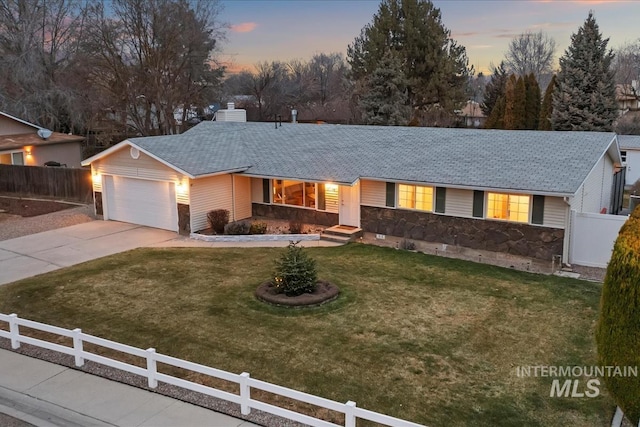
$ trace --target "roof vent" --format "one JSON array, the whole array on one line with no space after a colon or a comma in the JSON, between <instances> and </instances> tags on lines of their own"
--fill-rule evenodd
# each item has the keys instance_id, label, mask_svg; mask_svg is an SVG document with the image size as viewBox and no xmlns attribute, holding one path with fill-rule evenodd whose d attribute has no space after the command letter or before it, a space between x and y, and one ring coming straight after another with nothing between
<instances>
[{"instance_id":1,"label":"roof vent","mask_svg":"<svg viewBox=\"0 0 640 427\"><path fill-rule=\"evenodd\" d=\"M42 128L37 131L37 135L41 138L45 140L51 136L52 135L52 131L47 129Z\"/></svg>"},{"instance_id":2,"label":"roof vent","mask_svg":"<svg viewBox=\"0 0 640 427\"><path fill-rule=\"evenodd\" d=\"M227 104L227 108L228 110L232 110L235 109L235 103L233 102L228 102Z\"/></svg>"}]
</instances>

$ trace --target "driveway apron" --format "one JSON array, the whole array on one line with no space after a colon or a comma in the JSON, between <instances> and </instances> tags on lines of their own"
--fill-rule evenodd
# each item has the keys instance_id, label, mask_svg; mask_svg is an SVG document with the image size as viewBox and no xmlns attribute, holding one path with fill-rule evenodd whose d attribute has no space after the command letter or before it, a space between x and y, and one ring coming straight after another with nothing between
<instances>
[{"instance_id":1,"label":"driveway apron","mask_svg":"<svg viewBox=\"0 0 640 427\"><path fill-rule=\"evenodd\" d=\"M93 221L85 223L17 238L4 241L0 241L0 285L9 283L87 261L145 246L155 245L175 239L179 236L174 232L114 221Z\"/></svg>"}]
</instances>

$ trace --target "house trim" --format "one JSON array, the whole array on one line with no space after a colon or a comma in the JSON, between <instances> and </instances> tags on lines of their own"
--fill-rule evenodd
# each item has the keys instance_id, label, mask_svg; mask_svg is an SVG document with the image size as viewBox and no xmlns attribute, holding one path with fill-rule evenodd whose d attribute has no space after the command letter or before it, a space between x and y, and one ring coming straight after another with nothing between
<instances>
[{"instance_id":1,"label":"house trim","mask_svg":"<svg viewBox=\"0 0 640 427\"><path fill-rule=\"evenodd\" d=\"M533 194L546 196L561 197L573 196L576 193L562 193L524 189L504 188L477 186L468 186L452 184L438 183L433 183L421 181L415 181L399 180L384 178L380 178L361 176L360 180L366 180L382 182L392 182L398 184L418 185L449 188L455 189L484 191L506 193L504 192L512 193L514 192L522 194Z\"/></svg>"}]
</instances>

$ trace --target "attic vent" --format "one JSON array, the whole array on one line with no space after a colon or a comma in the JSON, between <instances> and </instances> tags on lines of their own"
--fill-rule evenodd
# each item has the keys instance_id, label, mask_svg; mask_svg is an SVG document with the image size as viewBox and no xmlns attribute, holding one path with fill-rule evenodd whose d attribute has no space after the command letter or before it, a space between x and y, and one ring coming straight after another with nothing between
<instances>
[{"instance_id":1,"label":"attic vent","mask_svg":"<svg viewBox=\"0 0 640 427\"><path fill-rule=\"evenodd\" d=\"M42 128L44 129L40 129L37 131L37 135L41 138L45 140L51 136L53 131L46 129Z\"/></svg>"},{"instance_id":2,"label":"attic vent","mask_svg":"<svg viewBox=\"0 0 640 427\"><path fill-rule=\"evenodd\" d=\"M136 159L138 159L140 155L139 149L138 149L135 147L131 147L130 150L130 154L131 158Z\"/></svg>"}]
</instances>

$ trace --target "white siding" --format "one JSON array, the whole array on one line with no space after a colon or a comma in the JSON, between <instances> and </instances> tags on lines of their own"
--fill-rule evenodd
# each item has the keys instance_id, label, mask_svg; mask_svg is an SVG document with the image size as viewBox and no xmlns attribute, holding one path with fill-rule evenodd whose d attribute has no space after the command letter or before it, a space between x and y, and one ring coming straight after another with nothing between
<instances>
[{"instance_id":1,"label":"white siding","mask_svg":"<svg viewBox=\"0 0 640 427\"><path fill-rule=\"evenodd\" d=\"M176 185L176 195L177 203L189 205L190 201L190 191L191 181L186 177L179 181Z\"/></svg>"},{"instance_id":2,"label":"white siding","mask_svg":"<svg viewBox=\"0 0 640 427\"><path fill-rule=\"evenodd\" d=\"M101 175L98 175L97 170L95 169L93 165L91 166L92 174L92 179L93 191L96 192L102 192L102 183L103 179Z\"/></svg>"},{"instance_id":3,"label":"white siding","mask_svg":"<svg viewBox=\"0 0 640 427\"><path fill-rule=\"evenodd\" d=\"M252 216L252 203L251 196L252 192L251 179L243 176L234 175L234 180L235 208L232 219L237 220L248 218Z\"/></svg>"},{"instance_id":4,"label":"white siding","mask_svg":"<svg viewBox=\"0 0 640 427\"><path fill-rule=\"evenodd\" d=\"M263 179L259 178L250 178L251 182L251 201L255 203L263 203Z\"/></svg>"},{"instance_id":5,"label":"white siding","mask_svg":"<svg viewBox=\"0 0 640 427\"><path fill-rule=\"evenodd\" d=\"M339 191L325 191L325 211L332 213L339 213ZM322 184L316 184L319 185L324 185Z\"/></svg>"},{"instance_id":6,"label":"white siding","mask_svg":"<svg viewBox=\"0 0 640 427\"><path fill-rule=\"evenodd\" d=\"M230 174L191 180L190 194L191 228L193 232L204 229L208 227L206 215L208 211L216 209L228 209L231 215L233 207L232 194L232 183Z\"/></svg>"},{"instance_id":7,"label":"white siding","mask_svg":"<svg viewBox=\"0 0 640 427\"><path fill-rule=\"evenodd\" d=\"M566 224L565 223L567 214L569 207L564 201L563 198L547 196L544 201L543 224L545 226L564 229Z\"/></svg>"},{"instance_id":8,"label":"white siding","mask_svg":"<svg viewBox=\"0 0 640 427\"><path fill-rule=\"evenodd\" d=\"M158 180L179 182L183 177L181 174L140 151L139 159L133 159L130 155L130 147L126 146L106 157L92 163L93 171L103 174Z\"/></svg>"},{"instance_id":9,"label":"white siding","mask_svg":"<svg viewBox=\"0 0 640 427\"><path fill-rule=\"evenodd\" d=\"M625 181L625 185L633 185L636 181L640 180L640 150L633 150L627 149L627 158L626 162L627 166Z\"/></svg>"},{"instance_id":10,"label":"white siding","mask_svg":"<svg viewBox=\"0 0 640 427\"><path fill-rule=\"evenodd\" d=\"M381 181L361 180L361 205L369 206L382 207L386 207L386 182Z\"/></svg>"},{"instance_id":11,"label":"white siding","mask_svg":"<svg viewBox=\"0 0 640 427\"><path fill-rule=\"evenodd\" d=\"M611 158L606 152L603 157L596 165L579 189L572 201L571 208L577 212L594 213L599 213L604 208L609 209L610 203L611 189L613 177L613 163Z\"/></svg>"},{"instance_id":12,"label":"white siding","mask_svg":"<svg viewBox=\"0 0 640 427\"><path fill-rule=\"evenodd\" d=\"M447 215L461 217L472 217L473 209L473 191L460 189L446 188L445 207L445 214Z\"/></svg>"}]
</instances>

